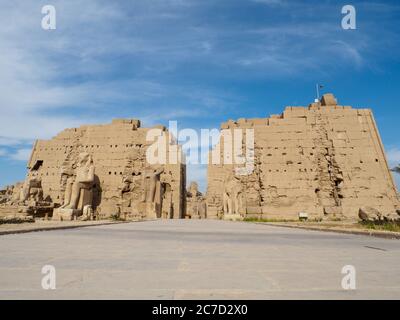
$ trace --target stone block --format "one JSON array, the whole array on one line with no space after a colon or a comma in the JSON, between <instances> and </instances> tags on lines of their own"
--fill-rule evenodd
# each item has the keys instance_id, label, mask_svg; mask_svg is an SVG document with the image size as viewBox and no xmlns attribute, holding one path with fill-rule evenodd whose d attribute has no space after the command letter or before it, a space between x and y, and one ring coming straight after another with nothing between
<instances>
[{"instance_id":1,"label":"stone block","mask_svg":"<svg viewBox=\"0 0 400 320\"><path fill-rule=\"evenodd\" d=\"M335 98L333 94L329 93L327 94L325 94L322 96L321 103L322 106L336 106L337 104L336 98Z\"/></svg>"},{"instance_id":2,"label":"stone block","mask_svg":"<svg viewBox=\"0 0 400 320\"><path fill-rule=\"evenodd\" d=\"M262 207L259 206L255 207L249 207L249 205L246 209L246 214L262 214Z\"/></svg>"},{"instance_id":3,"label":"stone block","mask_svg":"<svg viewBox=\"0 0 400 320\"><path fill-rule=\"evenodd\" d=\"M299 212L298 215L299 220L302 221L308 220L309 216L308 213L304 212Z\"/></svg>"},{"instance_id":4,"label":"stone block","mask_svg":"<svg viewBox=\"0 0 400 320\"><path fill-rule=\"evenodd\" d=\"M338 206L332 206L328 207L325 207L323 208L325 216L326 215L333 215L335 216L344 214L343 213L343 211L342 207Z\"/></svg>"},{"instance_id":5,"label":"stone block","mask_svg":"<svg viewBox=\"0 0 400 320\"><path fill-rule=\"evenodd\" d=\"M239 221L243 220L243 216L242 216L239 214L224 214L223 216L223 220L232 221Z\"/></svg>"},{"instance_id":6,"label":"stone block","mask_svg":"<svg viewBox=\"0 0 400 320\"><path fill-rule=\"evenodd\" d=\"M61 208L57 208L53 210L53 215L52 220L59 221L70 221L75 220L80 216L82 215L82 210L74 209Z\"/></svg>"}]
</instances>

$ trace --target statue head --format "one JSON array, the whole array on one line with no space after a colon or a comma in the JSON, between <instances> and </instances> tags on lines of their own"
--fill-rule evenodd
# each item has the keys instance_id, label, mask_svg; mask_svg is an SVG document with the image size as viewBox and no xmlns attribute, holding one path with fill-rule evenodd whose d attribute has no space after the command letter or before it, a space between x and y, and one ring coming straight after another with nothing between
<instances>
[{"instance_id":1,"label":"statue head","mask_svg":"<svg viewBox=\"0 0 400 320\"><path fill-rule=\"evenodd\" d=\"M132 179L129 177L124 177L122 182L123 186L127 187L130 186L131 182L132 184Z\"/></svg>"},{"instance_id":2,"label":"statue head","mask_svg":"<svg viewBox=\"0 0 400 320\"><path fill-rule=\"evenodd\" d=\"M84 153L80 153L78 157L78 166L83 167L87 167L93 164L93 160L90 154L83 152Z\"/></svg>"},{"instance_id":3,"label":"statue head","mask_svg":"<svg viewBox=\"0 0 400 320\"><path fill-rule=\"evenodd\" d=\"M189 187L189 192L192 196L196 196L198 193L198 184L195 182L191 182L191 183Z\"/></svg>"},{"instance_id":4,"label":"statue head","mask_svg":"<svg viewBox=\"0 0 400 320\"><path fill-rule=\"evenodd\" d=\"M130 177L124 177L123 179L123 183L132 183L132 181Z\"/></svg>"}]
</instances>

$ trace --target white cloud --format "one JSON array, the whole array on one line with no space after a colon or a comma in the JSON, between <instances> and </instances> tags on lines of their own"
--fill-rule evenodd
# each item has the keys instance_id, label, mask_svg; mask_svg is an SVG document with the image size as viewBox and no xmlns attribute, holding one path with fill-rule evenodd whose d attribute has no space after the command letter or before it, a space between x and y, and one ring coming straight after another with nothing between
<instances>
[{"instance_id":1,"label":"white cloud","mask_svg":"<svg viewBox=\"0 0 400 320\"><path fill-rule=\"evenodd\" d=\"M20 144L24 142L24 141L14 138L9 138L0 136L0 146L11 146Z\"/></svg>"},{"instance_id":2,"label":"white cloud","mask_svg":"<svg viewBox=\"0 0 400 320\"><path fill-rule=\"evenodd\" d=\"M397 147L392 147L387 150L386 154L389 165L389 166L391 169L398 165L400 165L400 149ZM393 174L397 187L398 191L400 191L400 174L394 172L391 174Z\"/></svg>"},{"instance_id":3,"label":"white cloud","mask_svg":"<svg viewBox=\"0 0 400 320\"><path fill-rule=\"evenodd\" d=\"M212 76L218 77L228 70L233 78L245 78L257 75L273 77L296 73L328 64L332 61L330 52L352 65L360 65L363 60L363 44L369 41L341 40L341 34L335 33L335 25L324 21L301 19L295 26L284 23L272 24L267 21L258 27L248 26L226 18L223 25L216 23L201 24L204 10L212 11L212 2L179 0L137 2L134 7L129 6L129 2L81 1L53 1L57 11L58 27L53 33L40 29L40 9L37 3L17 0L0 10L0 18L4 27L0 29L0 71L0 82L8 85L0 87L1 136L11 141L17 139L49 138L64 128L77 126L88 121L80 116L96 109L90 117L90 121L110 120L104 114L108 107L131 104L138 116L157 122L164 114L181 114L188 118L201 106L212 108L224 106L232 100L228 93L184 84L173 84L161 77L187 65L200 66L196 73L213 70ZM279 0L252 0L266 5L276 5L286 2ZM137 78L117 76L126 69L134 70ZM119 66L119 56L130 56L129 65ZM294 4L287 8L294 17L301 4ZM329 52L318 49L323 47L327 38ZM325 7L319 6L315 8L315 15ZM155 107L148 108L150 100ZM309 46L317 42L319 46Z\"/></svg>"},{"instance_id":4,"label":"white cloud","mask_svg":"<svg viewBox=\"0 0 400 320\"><path fill-rule=\"evenodd\" d=\"M7 150L3 149L0 149L0 157L7 155Z\"/></svg>"},{"instance_id":5,"label":"white cloud","mask_svg":"<svg viewBox=\"0 0 400 320\"><path fill-rule=\"evenodd\" d=\"M57 12L58 29L51 32L43 31L40 27L40 16L37 4L19 1L0 11L0 18L6 28L0 29L0 71L0 82L8 85L0 87L0 128L0 145L18 145L21 139L28 140L39 138L49 138L65 128L78 126L85 123L109 121L113 116L108 114L118 106L121 110L125 104L135 111L134 116L149 119L150 124L165 120L166 115L174 116L172 119L195 116L196 110L187 111L191 104L201 105L214 108L225 104L226 96L212 90L194 87L188 88L149 78L164 72L173 71L176 64L194 54L196 47L205 43L200 34L192 41L186 32L174 27L164 28L161 22L173 18L181 19L181 10L189 10L193 3L189 1L171 0L166 5L162 0L149 3L137 3L131 13L126 12L123 3L118 4L88 0L83 3L75 0L54 2ZM137 78L116 76L113 69L119 69L118 60L113 58L116 53L118 47L118 55L131 57L130 68L136 70ZM166 32L161 36L147 36L146 30L161 29ZM211 50L211 46L205 46L205 51ZM183 99L179 104L175 102L177 98ZM151 101L155 107L148 107ZM119 25L126 26L123 31ZM70 81L75 78L84 80Z\"/></svg>"},{"instance_id":6,"label":"white cloud","mask_svg":"<svg viewBox=\"0 0 400 320\"><path fill-rule=\"evenodd\" d=\"M396 173L393 173L395 182L396 183L397 191L400 192L400 174Z\"/></svg>"},{"instance_id":7,"label":"white cloud","mask_svg":"<svg viewBox=\"0 0 400 320\"><path fill-rule=\"evenodd\" d=\"M10 155L10 158L14 160L21 161L28 161L29 158L31 154L31 149L23 148L25 149L20 149L18 150L14 153Z\"/></svg>"},{"instance_id":8,"label":"white cloud","mask_svg":"<svg viewBox=\"0 0 400 320\"><path fill-rule=\"evenodd\" d=\"M0 87L0 145L18 147L19 151L9 156L15 160L26 160L31 152L23 146L37 138L50 138L63 129L89 123L109 122L110 118L129 113L142 119L145 125L151 125L161 121L214 115L228 106L237 105L240 98L229 92L210 88L203 83L217 83L221 77L246 80L261 76L272 78L315 73L327 66L326 70L335 70L338 65L345 67L363 66L366 49L375 47L393 53L387 46L377 46L376 39L357 30L358 37L342 39L344 33L335 29L335 23L321 19L312 19L302 3L288 4L281 0L252 0L274 7L273 16L281 8L277 5L285 4L285 14L294 21L290 24L282 20L275 24L267 19L259 25L236 20L228 12L232 1L153 0L149 1L119 2L88 0L52 1L57 10L57 30L48 33L40 28L40 4L23 0L2 3L0 37L0 83L5 84ZM311 10L314 17L333 9L322 4ZM225 6L224 19L213 19L218 5ZM194 176L205 181L204 168L192 171ZM193 78L174 81L180 74L190 72ZM205 13L211 16L204 21Z\"/></svg>"},{"instance_id":9,"label":"white cloud","mask_svg":"<svg viewBox=\"0 0 400 320\"><path fill-rule=\"evenodd\" d=\"M391 149L390 147L386 153L388 161L390 166L393 167L400 164L400 149L396 147L392 147Z\"/></svg>"},{"instance_id":10,"label":"white cloud","mask_svg":"<svg viewBox=\"0 0 400 320\"><path fill-rule=\"evenodd\" d=\"M187 182L187 187L189 186L191 182L197 182L199 186L199 190L203 193L205 193L207 188L207 165L187 165L186 170L187 168L187 177L188 175Z\"/></svg>"}]
</instances>

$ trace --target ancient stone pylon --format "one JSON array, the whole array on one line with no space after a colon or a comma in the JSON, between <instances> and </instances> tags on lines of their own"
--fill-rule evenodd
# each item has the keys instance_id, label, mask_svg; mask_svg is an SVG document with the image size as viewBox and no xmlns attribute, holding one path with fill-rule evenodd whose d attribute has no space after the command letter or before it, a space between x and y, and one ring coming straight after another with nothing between
<instances>
[{"instance_id":1,"label":"ancient stone pylon","mask_svg":"<svg viewBox=\"0 0 400 320\"><path fill-rule=\"evenodd\" d=\"M94 168L94 180L91 184L91 204L87 204L101 217L118 216L142 219L149 218L183 218L185 213L185 190L186 168L181 159L181 150L169 133L167 129L161 126L154 127L159 129L161 137L165 137L165 146L167 154L166 161L158 164L149 163L145 152L153 142L146 139L148 131L155 128L142 128L139 120L131 119L115 119L111 124L82 126L78 128L66 129L50 140L39 140L35 142L28 165L28 178L33 175L41 179L44 198L54 203L56 207L63 206L70 208L65 198L67 186L76 183L76 175L80 154L85 153L90 155ZM174 158L178 161L169 162L170 145L175 145L175 149L179 154ZM85 202L81 199L75 207L79 210L84 211L80 204L84 207Z\"/></svg>"},{"instance_id":2,"label":"ancient stone pylon","mask_svg":"<svg viewBox=\"0 0 400 320\"><path fill-rule=\"evenodd\" d=\"M300 212L307 212L311 218L324 216L357 218L359 207L371 206L385 213L394 212L399 203L395 183L389 169L381 139L371 109L354 109L349 106L338 106L333 94L325 94L320 101L311 104L307 107L286 107L283 113L268 118L231 120L221 125L222 130L246 129L250 128L254 130L254 170L248 175L240 175L235 178L242 184L240 195L240 213L241 217L274 218L296 218ZM208 167L207 213L209 218L218 218L229 215L224 205L226 178L237 165L223 163L224 141L215 147L220 149L220 163L210 163Z\"/></svg>"}]
</instances>

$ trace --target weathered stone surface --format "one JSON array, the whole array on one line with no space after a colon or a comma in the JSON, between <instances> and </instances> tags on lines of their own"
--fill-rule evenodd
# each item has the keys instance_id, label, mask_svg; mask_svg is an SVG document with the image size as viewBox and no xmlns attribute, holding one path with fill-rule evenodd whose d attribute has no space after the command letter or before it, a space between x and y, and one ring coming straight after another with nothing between
<instances>
[{"instance_id":1,"label":"weathered stone surface","mask_svg":"<svg viewBox=\"0 0 400 320\"><path fill-rule=\"evenodd\" d=\"M240 221L244 219L243 215L239 214L233 214L225 213L223 217L224 220L231 221Z\"/></svg>"},{"instance_id":2,"label":"weathered stone surface","mask_svg":"<svg viewBox=\"0 0 400 320\"><path fill-rule=\"evenodd\" d=\"M56 208L58 209L54 209L53 214L52 220L59 221L70 221L75 220L80 216L82 215L82 210L69 208Z\"/></svg>"},{"instance_id":3,"label":"weathered stone surface","mask_svg":"<svg viewBox=\"0 0 400 320\"><path fill-rule=\"evenodd\" d=\"M364 211L360 209L359 211L359 215L358 213L359 218L363 221L368 221L369 219L369 218L368 214Z\"/></svg>"},{"instance_id":4,"label":"weathered stone surface","mask_svg":"<svg viewBox=\"0 0 400 320\"><path fill-rule=\"evenodd\" d=\"M246 214L249 215L253 215L262 214L263 212L262 213L262 208L260 207L247 207L246 210Z\"/></svg>"},{"instance_id":5,"label":"weathered stone surface","mask_svg":"<svg viewBox=\"0 0 400 320\"><path fill-rule=\"evenodd\" d=\"M400 220L399 216L395 213L390 213L392 214L388 214L384 216L383 215L383 220L389 222L395 222L400 221Z\"/></svg>"},{"instance_id":6,"label":"weathered stone surface","mask_svg":"<svg viewBox=\"0 0 400 320\"><path fill-rule=\"evenodd\" d=\"M337 102L333 94L328 94L330 93L326 94L325 94L322 96L321 103L322 106L336 106L337 104Z\"/></svg>"},{"instance_id":7,"label":"weathered stone surface","mask_svg":"<svg viewBox=\"0 0 400 320\"><path fill-rule=\"evenodd\" d=\"M382 215L378 210L372 207L361 207L359 210L359 218L363 220L363 221L371 219L379 219Z\"/></svg>"},{"instance_id":8,"label":"weathered stone surface","mask_svg":"<svg viewBox=\"0 0 400 320\"><path fill-rule=\"evenodd\" d=\"M14 210L22 215L50 216L54 209L77 210L72 213L55 210L54 219L75 219L88 220L113 216L138 219L179 218L243 218L247 216L262 218L297 218L298 212L307 212L310 218L336 216L357 218L360 207L373 207L385 214L396 211L400 204L395 184L386 160L382 143L371 110L339 106L333 94L325 94L319 102L315 102L306 107L286 107L282 114L273 115L268 118L229 120L220 127L233 135L234 129L253 130L255 143L248 152L255 157L249 168L242 163L224 164L226 147L223 135L216 148L220 163L210 163L208 170L208 188L206 197L199 192L195 183L186 191L186 167L176 153L177 162L169 163L173 149L181 150L164 126L142 128L138 119L114 119L111 124L87 126L65 130L50 140L39 140L35 142L28 164L28 173L25 181L0 190L0 216ZM167 162L162 164L149 163L146 155L153 142L146 141L146 135L155 127L160 132L156 135L166 141Z\"/></svg>"},{"instance_id":9,"label":"weathered stone surface","mask_svg":"<svg viewBox=\"0 0 400 320\"><path fill-rule=\"evenodd\" d=\"M43 190L41 184L41 180L35 173L31 176L28 176L24 182L19 182L14 185L8 186L3 190L0 190L0 216L3 216L9 212L16 214L20 217L31 215L35 217L47 217L52 214L54 206L48 199L43 199Z\"/></svg>"},{"instance_id":10,"label":"weathered stone surface","mask_svg":"<svg viewBox=\"0 0 400 320\"><path fill-rule=\"evenodd\" d=\"M198 189L198 185L196 182L192 182L189 188L186 192L186 218L193 219L207 219L207 209L206 200L202 193Z\"/></svg>"},{"instance_id":11,"label":"weathered stone surface","mask_svg":"<svg viewBox=\"0 0 400 320\"><path fill-rule=\"evenodd\" d=\"M31 223L35 222L34 218L31 216L15 216L9 215L11 216L0 217L0 225L3 224L12 224L27 223Z\"/></svg>"},{"instance_id":12,"label":"weathered stone surface","mask_svg":"<svg viewBox=\"0 0 400 320\"><path fill-rule=\"evenodd\" d=\"M82 216L78 218L83 221L94 220L95 218L94 212L92 206L93 205L85 205L83 209Z\"/></svg>"},{"instance_id":13,"label":"weathered stone surface","mask_svg":"<svg viewBox=\"0 0 400 320\"><path fill-rule=\"evenodd\" d=\"M156 165L147 161L146 153L154 141L147 141L146 136L151 128L141 128L139 119L115 119L111 124L87 126L64 130L51 140L39 140L35 142L28 164L28 173L25 181L0 192L0 202L4 202L8 205L14 205L34 207L55 207L54 219L70 220L78 217L82 220L115 216L138 219L155 218L183 218L185 209L185 184L186 168L180 158L181 150L169 132L162 126L157 126L157 137L164 143L167 156L166 161ZM172 145L177 155L170 160Z\"/></svg>"},{"instance_id":14,"label":"weathered stone surface","mask_svg":"<svg viewBox=\"0 0 400 320\"><path fill-rule=\"evenodd\" d=\"M6 186L5 189L0 190L0 204L6 203L11 201L13 195L14 189L14 185L10 185L12 186Z\"/></svg>"},{"instance_id":15,"label":"weathered stone surface","mask_svg":"<svg viewBox=\"0 0 400 320\"><path fill-rule=\"evenodd\" d=\"M327 215L331 215L335 216L342 215L342 207L338 206L332 206L330 207L324 207L324 214Z\"/></svg>"},{"instance_id":16,"label":"weathered stone surface","mask_svg":"<svg viewBox=\"0 0 400 320\"><path fill-rule=\"evenodd\" d=\"M209 218L220 218L235 211L242 215L263 213L259 217L289 218L296 219L298 212L308 212L311 218L338 215L344 218L357 219L359 208L366 206L373 207L384 213L393 212L400 204L394 180L389 169L384 150L371 109L354 109L348 106L339 106L333 94L323 95L321 102L313 103L306 107L286 107L282 114L260 119L241 119L237 121L231 120L221 125L223 129L231 131L233 137L234 129L245 129L250 128L254 130L254 170L248 175L237 175L227 178L235 169L243 167L242 163L224 164L224 150L226 146L223 136L210 155L217 150L220 163L209 163L208 170L207 209Z\"/></svg>"}]
</instances>

